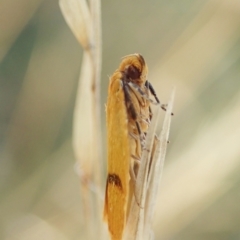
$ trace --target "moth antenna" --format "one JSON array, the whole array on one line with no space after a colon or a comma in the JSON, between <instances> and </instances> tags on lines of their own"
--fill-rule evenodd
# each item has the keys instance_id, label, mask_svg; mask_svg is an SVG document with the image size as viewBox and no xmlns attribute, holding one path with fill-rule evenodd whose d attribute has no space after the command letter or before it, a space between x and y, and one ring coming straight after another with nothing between
<instances>
[{"instance_id":1,"label":"moth antenna","mask_svg":"<svg viewBox=\"0 0 240 240\"><path fill-rule=\"evenodd\" d=\"M149 89L151 93L155 98L155 100L158 102L156 103L160 103L160 100L159 100L155 91L153 87L149 81L147 80L145 84L145 86Z\"/></svg>"}]
</instances>

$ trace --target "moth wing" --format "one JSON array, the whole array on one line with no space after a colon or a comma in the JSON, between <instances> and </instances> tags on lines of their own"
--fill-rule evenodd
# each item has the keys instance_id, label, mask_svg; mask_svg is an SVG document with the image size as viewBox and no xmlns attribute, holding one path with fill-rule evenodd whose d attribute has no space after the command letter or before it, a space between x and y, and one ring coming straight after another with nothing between
<instances>
[{"instance_id":1,"label":"moth wing","mask_svg":"<svg viewBox=\"0 0 240 240\"><path fill-rule=\"evenodd\" d=\"M121 239L124 228L126 222L127 206L129 187L129 175L130 153L128 130L128 120L124 94L123 83L121 79L122 76L120 72L115 72L111 78L108 91L107 110L107 135L108 154L107 152L108 160L108 174L106 186L104 214L104 218L108 223L108 227L113 239Z\"/></svg>"}]
</instances>

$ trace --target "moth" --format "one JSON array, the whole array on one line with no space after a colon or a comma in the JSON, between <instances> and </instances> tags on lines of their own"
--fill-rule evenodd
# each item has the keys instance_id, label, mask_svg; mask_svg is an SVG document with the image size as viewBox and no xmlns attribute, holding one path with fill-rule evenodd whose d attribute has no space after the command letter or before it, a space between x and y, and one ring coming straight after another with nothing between
<instances>
[{"instance_id":1,"label":"moth","mask_svg":"<svg viewBox=\"0 0 240 240\"><path fill-rule=\"evenodd\" d=\"M123 232L126 222L130 200L134 195L134 183L138 172L142 151L143 150L148 129L152 116L150 104L153 103L159 104L160 102L151 84L147 79L148 69L147 65L143 57L139 54L131 54L123 58L118 69L113 74L110 78L106 108L107 122L107 143L108 149L107 154L108 162L106 187L104 209L104 220L108 223L108 227L112 240L121 240ZM154 102L151 98L152 95L155 99Z\"/></svg>"}]
</instances>

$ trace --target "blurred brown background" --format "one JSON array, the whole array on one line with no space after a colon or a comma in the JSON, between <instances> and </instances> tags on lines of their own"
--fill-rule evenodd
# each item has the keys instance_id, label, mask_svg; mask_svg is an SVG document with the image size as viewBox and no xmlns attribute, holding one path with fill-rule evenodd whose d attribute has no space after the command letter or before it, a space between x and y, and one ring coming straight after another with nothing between
<instances>
[{"instance_id":1,"label":"blurred brown background","mask_svg":"<svg viewBox=\"0 0 240 240\"><path fill-rule=\"evenodd\" d=\"M103 136L102 146L105 154L105 117L104 106L107 96L108 77L117 67L122 56L139 51L145 58L149 67L149 79L153 84L162 102L167 102L173 85L177 87L170 139L164 172L161 184L157 209L155 215L155 239L188 240L229 240L240 239L240 55L240 2L236 0L189 0L138 1L102 1L103 58L101 104L102 108ZM0 239L8 240L43 239L49 240L84 239L84 225L78 176L74 170L75 162L71 142L72 118L81 61L82 51L63 18L56 0L0 0L0 204Z\"/></svg>"}]
</instances>

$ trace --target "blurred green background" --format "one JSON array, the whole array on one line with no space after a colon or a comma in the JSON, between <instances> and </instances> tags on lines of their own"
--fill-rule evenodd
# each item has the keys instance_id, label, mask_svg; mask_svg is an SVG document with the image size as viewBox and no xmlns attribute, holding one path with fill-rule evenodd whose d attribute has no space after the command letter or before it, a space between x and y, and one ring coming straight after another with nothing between
<instances>
[{"instance_id":1,"label":"blurred green background","mask_svg":"<svg viewBox=\"0 0 240 240\"><path fill-rule=\"evenodd\" d=\"M167 103L173 85L177 87L170 139L155 218L154 230L156 239L183 240L231 240L240 239L240 64L240 2L236 0L184 0L138 1L102 1L103 59L101 101L102 112L103 134L102 146L105 154L105 115L104 106L107 96L108 77L117 67L122 56L137 52L143 55L149 66L149 79L154 86L161 101ZM82 50L63 18L56 0L0 0L0 204L0 239L8 240L43 239L49 240L84 239L84 224L79 187L79 179L75 170L75 161L71 144L73 111L81 63Z\"/></svg>"}]
</instances>

